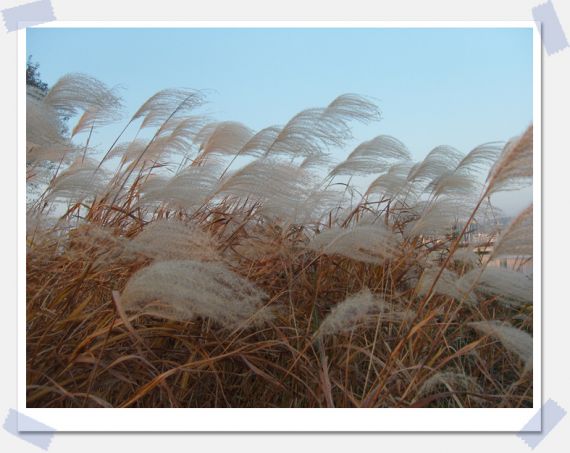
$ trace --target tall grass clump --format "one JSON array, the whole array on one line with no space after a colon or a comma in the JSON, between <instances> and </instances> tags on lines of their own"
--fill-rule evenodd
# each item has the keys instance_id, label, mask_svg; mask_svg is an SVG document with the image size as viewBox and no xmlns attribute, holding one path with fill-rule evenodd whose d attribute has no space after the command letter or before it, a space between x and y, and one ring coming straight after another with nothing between
<instances>
[{"instance_id":1,"label":"tall grass clump","mask_svg":"<svg viewBox=\"0 0 570 453\"><path fill-rule=\"evenodd\" d=\"M532 125L508 143L486 143L465 154L449 146L438 146L417 163L407 146L394 137L378 135L350 149L353 124L379 121L379 108L364 96L343 94L325 106L305 109L283 125L270 125L258 132L237 121L217 121L204 113L206 92L188 89L166 89L154 95L126 120L122 132L103 148L92 145L99 131L122 118L122 102L116 91L89 76L73 74L65 76L44 96L29 92L27 107L27 376L27 404L31 407L532 407L532 274L521 273L521 264L532 261L532 205L521 213L496 236L473 236L473 228L498 215L490 196L532 183ZM515 265L505 268L492 263L514 257ZM72 124L67 133L63 125L67 117Z\"/></svg>"}]
</instances>

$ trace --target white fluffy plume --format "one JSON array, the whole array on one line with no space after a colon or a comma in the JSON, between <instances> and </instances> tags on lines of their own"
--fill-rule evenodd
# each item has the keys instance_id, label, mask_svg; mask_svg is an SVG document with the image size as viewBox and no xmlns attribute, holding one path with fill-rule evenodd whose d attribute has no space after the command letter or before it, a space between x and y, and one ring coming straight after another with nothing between
<instances>
[{"instance_id":1,"label":"white fluffy plume","mask_svg":"<svg viewBox=\"0 0 570 453\"><path fill-rule=\"evenodd\" d=\"M407 161L411 159L410 153L403 143L393 137L382 135L359 144L345 161L337 165L330 173L331 176L338 175L365 175L386 172L395 161Z\"/></svg>"},{"instance_id":2,"label":"white fluffy plume","mask_svg":"<svg viewBox=\"0 0 570 453\"><path fill-rule=\"evenodd\" d=\"M413 165L411 162L402 162L391 165L387 172L381 175L372 182L365 193L370 194L379 193L384 199L393 199L400 198L405 199L409 198L412 202L415 199L416 189L412 183L408 181L408 175Z\"/></svg>"},{"instance_id":3,"label":"white fluffy plume","mask_svg":"<svg viewBox=\"0 0 570 453\"><path fill-rule=\"evenodd\" d=\"M193 209L199 207L206 202L215 192L222 169L220 163L212 159L209 159L199 166L190 166L186 168L177 175L171 178L156 176L150 178L142 185L141 190L142 194L140 202L142 206L162 205L163 204L174 208L185 209Z\"/></svg>"},{"instance_id":4,"label":"white fluffy plume","mask_svg":"<svg viewBox=\"0 0 570 453\"><path fill-rule=\"evenodd\" d=\"M513 306L519 306L533 303L533 282L531 277L519 272L504 268L496 267L486 267L483 272L476 268L466 273L461 279L462 285L469 287L473 287L480 293L489 297L494 297L500 302L506 305Z\"/></svg>"},{"instance_id":5,"label":"white fluffy plume","mask_svg":"<svg viewBox=\"0 0 570 453\"><path fill-rule=\"evenodd\" d=\"M373 295L367 287L359 292L350 296L342 302L333 307L329 314L325 317L318 329L315 336L320 337L345 332L350 330L360 324L366 323L372 320L376 321L377 318L371 318L372 315L379 315L381 320L395 322L413 318L414 313L408 310L397 310L396 307Z\"/></svg>"},{"instance_id":6,"label":"white fluffy plume","mask_svg":"<svg viewBox=\"0 0 570 453\"><path fill-rule=\"evenodd\" d=\"M459 392L482 393L481 387L473 377L457 371L447 371L443 372L437 372L423 383L418 392L418 397L420 397L432 393L442 386L451 392Z\"/></svg>"},{"instance_id":7,"label":"white fluffy plume","mask_svg":"<svg viewBox=\"0 0 570 453\"><path fill-rule=\"evenodd\" d=\"M128 251L141 254L157 260L174 260L187 259L199 261L216 261L219 257L215 242L209 234L195 226L175 220L158 220L152 222L144 228L142 232L129 241Z\"/></svg>"},{"instance_id":8,"label":"white fluffy plume","mask_svg":"<svg viewBox=\"0 0 570 453\"><path fill-rule=\"evenodd\" d=\"M314 108L303 110L293 117L281 130L273 142L266 150L266 155L283 154L291 156L307 156L324 153L329 147L342 145L352 136L350 131L349 122L354 120L366 123L380 118L377 107L371 102L365 98L354 94L344 94L334 100L325 108Z\"/></svg>"},{"instance_id":9,"label":"white fluffy plume","mask_svg":"<svg viewBox=\"0 0 570 453\"><path fill-rule=\"evenodd\" d=\"M58 80L49 91L44 99L45 103L55 110L62 117L72 117L76 115L81 115L72 132L72 136L92 127L108 124L121 118L122 101L113 89L108 88L104 83L90 76L78 73L64 75Z\"/></svg>"},{"instance_id":10,"label":"white fluffy plume","mask_svg":"<svg viewBox=\"0 0 570 453\"><path fill-rule=\"evenodd\" d=\"M445 173L456 168L457 166L465 156L455 148L448 146L438 146L431 151L424 160L416 164L411 170L407 178L411 181L423 182L428 183L439 177Z\"/></svg>"},{"instance_id":11,"label":"white fluffy plume","mask_svg":"<svg viewBox=\"0 0 570 453\"><path fill-rule=\"evenodd\" d=\"M450 270L444 269L435 284L433 291L434 293L450 297L454 299L458 302L465 302L474 305L477 301L471 290L469 282L464 280L458 275ZM439 273L439 267L436 266L425 269L420 278L416 289L418 296L425 296L432 286L436 277Z\"/></svg>"},{"instance_id":12,"label":"white fluffy plume","mask_svg":"<svg viewBox=\"0 0 570 453\"><path fill-rule=\"evenodd\" d=\"M275 219L280 219L292 223L311 219L318 220L328 209L332 209L338 202L340 194L331 190L327 191L319 190L318 185L314 177L309 171L294 164L267 158L259 158L228 176L220 183L217 194L225 196L236 197L249 200L250 202L259 204L259 212Z\"/></svg>"},{"instance_id":13,"label":"white fluffy plume","mask_svg":"<svg viewBox=\"0 0 570 453\"><path fill-rule=\"evenodd\" d=\"M74 163L56 177L52 182L47 195L48 199L61 199L76 202L86 199L92 199L103 192L107 183L107 176L103 170L97 171L98 166L96 161L89 159L77 159Z\"/></svg>"},{"instance_id":14,"label":"white fluffy plume","mask_svg":"<svg viewBox=\"0 0 570 453\"><path fill-rule=\"evenodd\" d=\"M438 236L451 233L454 227L459 224L468 217L473 207L473 202L464 199L440 197L430 203L417 202L415 208L420 210L421 213L417 219L407 225L404 234L408 237L424 235L429 236Z\"/></svg>"},{"instance_id":15,"label":"white fluffy plume","mask_svg":"<svg viewBox=\"0 0 570 453\"><path fill-rule=\"evenodd\" d=\"M309 244L309 248L328 255L340 255L354 260L372 264L381 264L387 259L392 258L398 254L400 242L397 235L388 229L382 224L360 224L350 228L334 227L324 231L314 237Z\"/></svg>"},{"instance_id":16,"label":"white fluffy plume","mask_svg":"<svg viewBox=\"0 0 570 453\"><path fill-rule=\"evenodd\" d=\"M505 256L533 256L533 205L531 204L518 215L500 235L495 244L490 259Z\"/></svg>"},{"instance_id":17,"label":"white fluffy plume","mask_svg":"<svg viewBox=\"0 0 570 453\"><path fill-rule=\"evenodd\" d=\"M189 321L198 317L209 318L227 328L243 327L247 322L260 323L270 319L270 312L264 306L266 295L247 280L234 273L222 265L188 260L174 260L157 262L137 272L128 282L121 296L121 302L126 310L182 321Z\"/></svg>"},{"instance_id":18,"label":"white fluffy plume","mask_svg":"<svg viewBox=\"0 0 570 453\"><path fill-rule=\"evenodd\" d=\"M500 158L493 167L489 173L488 180L489 194L501 191L510 190L515 190L525 186L532 182L533 166L533 126L531 125L527 129L518 139L510 142L505 146Z\"/></svg>"},{"instance_id":19,"label":"white fluffy plume","mask_svg":"<svg viewBox=\"0 0 570 453\"><path fill-rule=\"evenodd\" d=\"M166 89L160 91L149 98L134 114L131 121L142 118L141 128L157 126L161 126L176 113L182 115L200 106L204 103L204 98L203 93L195 90L187 89Z\"/></svg>"},{"instance_id":20,"label":"white fluffy plume","mask_svg":"<svg viewBox=\"0 0 570 453\"><path fill-rule=\"evenodd\" d=\"M233 155L236 154L245 154L249 151L245 146L253 137L252 131L244 125L238 122L228 121L224 122L208 124L197 134L196 141L200 147L201 157L204 157L212 153L227 154Z\"/></svg>"},{"instance_id":21,"label":"white fluffy plume","mask_svg":"<svg viewBox=\"0 0 570 453\"><path fill-rule=\"evenodd\" d=\"M28 87L26 101L26 141L27 149L38 148L42 148L66 147L70 146L67 140L62 136L63 124L57 111L51 106L43 101L42 95L39 94L34 90Z\"/></svg>"},{"instance_id":22,"label":"white fluffy plume","mask_svg":"<svg viewBox=\"0 0 570 453\"><path fill-rule=\"evenodd\" d=\"M472 328L484 335L488 335L497 339L501 342L505 349L519 357L525 364L525 370L531 369L533 364L533 337L524 331L516 328L505 322L492 320L468 323Z\"/></svg>"}]
</instances>

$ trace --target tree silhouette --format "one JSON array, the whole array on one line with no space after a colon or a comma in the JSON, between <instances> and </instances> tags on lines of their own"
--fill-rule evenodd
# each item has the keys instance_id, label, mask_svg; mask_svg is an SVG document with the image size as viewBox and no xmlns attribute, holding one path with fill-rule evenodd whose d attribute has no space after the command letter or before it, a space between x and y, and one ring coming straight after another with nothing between
<instances>
[{"instance_id":1,"label":"tree silhouette","mask_svg":"<svg viewBox=\"0 0 570 453\"><path fill-rule=\"evenodd\" d=\"M41 75L39 71L39 63L32 61L32 56L30 55L27 60L26 67L26 83L28 86L32 86L38 89L41 93L45 95L48 90L48 84L41 80Z\"/></svg>"}]
</instances>

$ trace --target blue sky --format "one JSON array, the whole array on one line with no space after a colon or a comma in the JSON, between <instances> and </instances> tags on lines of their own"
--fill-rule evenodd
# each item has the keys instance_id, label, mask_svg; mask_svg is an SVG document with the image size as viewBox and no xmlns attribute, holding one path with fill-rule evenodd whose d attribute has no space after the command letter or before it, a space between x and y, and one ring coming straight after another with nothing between
<instances>
[{"instance_id":1,"label":"blue sky","mask_svg":"<svg viewBox=\"0 0 570 453\"><path fill-rule=\"evenodd\" d=\"M283 124L298 111L310 107L324 106L341 93L352 92L376 98L382 112L383 120L372 125L355 127L355 135L359 142L384 133L404 141L418 160L436 146L444 144L453 146L465 152L482 143L508 139L522 132L532 121L532 29L250 29L74 29L32 28L27 30L27 54L40 64L41 77L51 86L62 75L69 72L82 72L96 77L111 86L121 85L127 114L132 114L146 99L160 89L171 87L186 87L211 90L207 109L216 119L240 121L255 129L275 124ZM508 210L516 210L530 200L528 192L506 196ZM98 136L98 141L106 144L114 133L113 129ZM346 148L338 157L352 151Z\"/></svg>"}]
</instances>

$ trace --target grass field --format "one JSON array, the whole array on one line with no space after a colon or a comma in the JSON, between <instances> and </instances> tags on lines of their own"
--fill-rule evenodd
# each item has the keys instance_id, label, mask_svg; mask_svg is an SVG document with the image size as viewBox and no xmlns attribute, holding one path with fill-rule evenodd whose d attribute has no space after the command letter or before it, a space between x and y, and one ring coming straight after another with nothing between
<instances>
[{"instance_id":1,"label":"grass field","mask_svg":"<svg viewBox=\"0 0 570 453\"><path fill-rule=\"evenodd\" d=\"M532 277L513 268L490 267L475 251L489 244L466 244L465 235L475 223L492 222L495 211L489 199L493 194L532 184L532 125L510 142L484 144L465 154L445 145L435 148L422 162L413 161L411 152L396 138L380 135L347 150L354 123L378 121L379 108L363 96L342 94L327 106L301 111L286 124L253 131L238 122L215 121L199 113L206 100L203 92L191 90L163 90L152 97L127 121L120 119L121 99L105 85L85 75L73 74L61 78L44 97L30 89L27 102L27 406L37 407L532 407ZM532 256L532 204L500 231L489 258ZM125 122L124 132L101 151L89 144L93 131L117 121ZM365 177L374 181L362 190L354 181ZM135 138L124 142L122 136L135 131Z\"/></svg>"}]
</instances>

